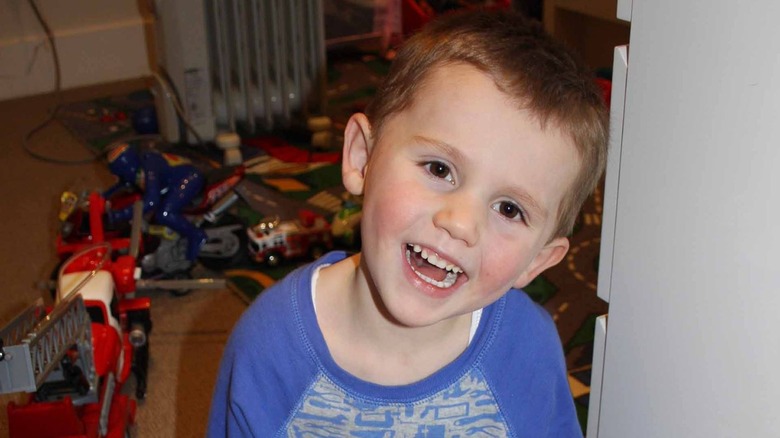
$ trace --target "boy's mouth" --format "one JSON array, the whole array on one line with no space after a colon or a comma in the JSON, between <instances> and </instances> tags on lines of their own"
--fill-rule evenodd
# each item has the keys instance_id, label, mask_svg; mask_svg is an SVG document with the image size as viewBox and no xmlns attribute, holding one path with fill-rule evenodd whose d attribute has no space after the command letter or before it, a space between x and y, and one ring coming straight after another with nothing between
<instances>
[{"instance_id":1,"label":"boy's mouth","mask_svg":"<svg viewBox=\"0 0 780 438\"><path fill-rule=\"evenodd\" d=\"M421 279L427 283L440 288L448 288L454 285L458 278L458 276L464 272L460 267L442 258L437 254L416 244L407 244L406 249L406 259L415 274Z\"/></svg>"}]
</instances>

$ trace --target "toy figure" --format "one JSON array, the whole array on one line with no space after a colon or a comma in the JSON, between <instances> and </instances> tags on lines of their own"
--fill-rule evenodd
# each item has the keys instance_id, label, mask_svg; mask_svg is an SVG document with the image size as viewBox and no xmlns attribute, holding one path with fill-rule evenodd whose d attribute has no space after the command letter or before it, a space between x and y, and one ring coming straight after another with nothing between
<instances>
[{"instance_id":1,"label":"toy figure","mask_svg":"<svg viewBox=\"0 0 780 438\"><path fill-rule=\"evenodd\" d=\"M133 188L143 193L143 214L152 212L157 223L166 226L187 238L187 259L194 261L207 238L205 232L188 221L181 212L201 193L206 179L199 170L184 158L176 155L149 151L141 153L127 143L112 149L108 156L109 170L119 178L118 182L103 194L107 199L120 188ZM107 219L113 224L123 221L129 221L132 216L132 205L120 210L107 210Z\"/></svg>"}]
</instances>

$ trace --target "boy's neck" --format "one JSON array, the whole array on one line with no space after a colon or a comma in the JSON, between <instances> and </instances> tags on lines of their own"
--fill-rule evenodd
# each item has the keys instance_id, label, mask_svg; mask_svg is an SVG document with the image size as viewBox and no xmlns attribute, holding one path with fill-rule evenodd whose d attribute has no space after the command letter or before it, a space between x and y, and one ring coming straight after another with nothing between
<instances>
[{"instance_id":1,"label":"boy's neck","mask_svg":"<svg viewBox=\"0 0 780 438\"><path fill-rule=\"evenodd\" d=\"M321 270L316 286L316 298L317 320L328 348L335 362L349 373L361 379L383 385L401 385L416 382L432 374L454 360L467 348L472 315L464 315L444 321L428 327L405 327L385 317L373 298L369 284L360 267L360 256L356 255Z\"/></svg>"}]
</instances>

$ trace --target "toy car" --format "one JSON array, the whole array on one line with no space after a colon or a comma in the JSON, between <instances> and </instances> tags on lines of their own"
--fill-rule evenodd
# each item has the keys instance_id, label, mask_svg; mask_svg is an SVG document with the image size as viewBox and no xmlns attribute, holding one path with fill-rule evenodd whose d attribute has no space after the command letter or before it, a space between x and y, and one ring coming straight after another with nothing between
<instances>
[{"instance_id":1,"label":"toy car","mask_svg":"<svg viewBox=\"0 0 780 438\"><path fill-rule=\"evenodd\" d=\"M277 217L266 219L246 230L249 238L249 252L254 261L273 267L278 266L283 260L306 256L317 258L333 247L333 242L330 224L323 216L308 210L300 210L298 220L280 221Z\"/></svg>"}]
</instances>

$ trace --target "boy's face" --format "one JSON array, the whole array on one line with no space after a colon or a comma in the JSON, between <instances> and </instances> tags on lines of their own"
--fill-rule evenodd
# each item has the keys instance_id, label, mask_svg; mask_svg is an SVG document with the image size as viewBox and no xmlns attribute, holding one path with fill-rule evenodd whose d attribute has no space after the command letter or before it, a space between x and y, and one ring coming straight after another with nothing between
<instances>
[{"instance_id":1,"label":"boy's face","mask_svg":"<svg viewBox=\"0 0 780 438\"><path fill-rule=\"evenodd\" d=\"M543 270L559 262L568 250L568 240L562 237L550 240L561 200L573 181L579 165L574 146L555 129L541 130L539 123L498 90L491 79L472 67L458 64L434 70L424 87L420 89L412 106L388 119L384 126L382 138L375 144L370 136L370 126L363 115L351 118L345 133L344 184L354 194L364 193L362 225L362 262L369 272L365 287L373 283L383 305L397 322L412 327L428 326L482 308L498 299L511 287L523 287Z\"/></svg>"}]
</instances>

